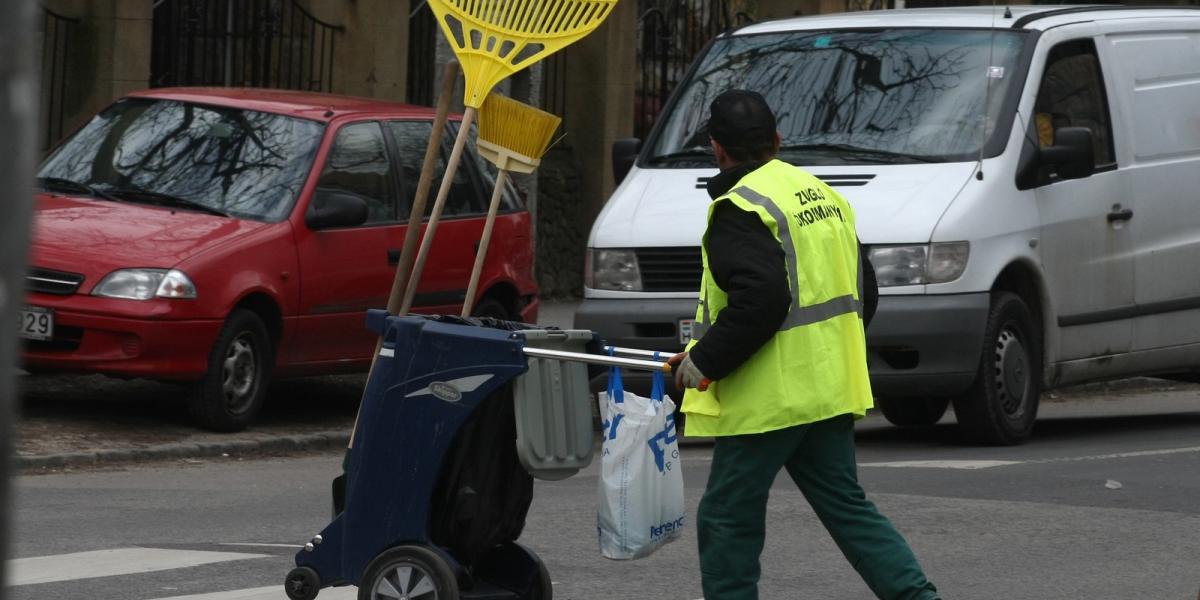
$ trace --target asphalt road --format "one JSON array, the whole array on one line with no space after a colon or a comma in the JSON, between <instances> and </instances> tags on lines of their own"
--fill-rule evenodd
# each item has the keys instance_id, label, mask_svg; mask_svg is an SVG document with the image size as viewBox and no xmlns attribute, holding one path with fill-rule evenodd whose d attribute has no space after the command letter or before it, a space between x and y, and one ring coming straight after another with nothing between
<instances>
[{"instance_id":1,"label":"asphalt road","mask_svg":"<svg viewBox=\"0 0 1200 600\"><path fill-rule=\"evenodd\" d=\"M929 574L948 599L1193 599L1200 590L1200 394L1191 389L1045 403L1033 442L1012 449L957 446L951 415L932 431L918 433L893 429L876 416L858 424L860 474L869 495L907 536ZM252 600L283 597L280 585L297 547L328 523L328 480L340 470L338 454L280 459L220 459L18 478L9 594L16 599L141 600L186 597L192 600ZM686 600L700 599L694 530L646 560L613 563L599 557L595 540L596 464L569 480L538 483L523 540L546 560L559 599L623 598ZM871 595L840 555L789 480L781 477L770 502L761 597L766 598L860 599ZM711 457L708 447L683 450L690 517L702 491ZM352 587L323 591L319 599L354 598Z\"/></svg>"}]
</instances>

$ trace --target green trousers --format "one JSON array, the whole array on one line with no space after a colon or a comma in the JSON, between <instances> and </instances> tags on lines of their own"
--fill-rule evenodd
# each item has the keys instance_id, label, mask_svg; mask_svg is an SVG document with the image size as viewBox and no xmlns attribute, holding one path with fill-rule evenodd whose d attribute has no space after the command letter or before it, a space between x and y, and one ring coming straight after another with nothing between
<instances>
[{"instance_id":1,"label":"green trousers","mask_svg":"<svg viewBox=\"0 0 1200 600\"><path fill-rule=\"evenodd\" d=\"M766 507L770 488L781 468L786 469L849 562L880 600L937 600L937 589L928 581L906 541L866 497L857 479L852 416L844 415L832 419L761 434L717 437L706 491L699 506L697 525L704 600L757 600L760 574L760 557L764 544Z\"/></svg>"}]
</instances>

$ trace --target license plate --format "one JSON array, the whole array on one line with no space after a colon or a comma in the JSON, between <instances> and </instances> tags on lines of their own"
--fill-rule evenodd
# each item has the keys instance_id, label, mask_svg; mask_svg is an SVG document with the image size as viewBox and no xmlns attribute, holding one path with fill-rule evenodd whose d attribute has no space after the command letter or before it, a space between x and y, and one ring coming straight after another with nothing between
<instances>
[{"instance_id":1,"label":"license plate","mask_svg":"<svg viewBox=\"0 0 1200 600\"><path fill-rule=\"evenodd\" d=\"M25 307L20 311L18 333L19 337L34 340L49 340L53 337L54 323L54 313L49 309L38 307Z\"/></svg>"},{"instance_id":2,"label":"license plate","mask_svg":"<svg viewBox=\"0 0 1200 600\"><path fill-rule=\"evenodd\" d=\"M688 344L692 338L692 332L694 323L694 319L680 319L678 323L679 340L682 345Z\"/></svg>"}]
</instances>

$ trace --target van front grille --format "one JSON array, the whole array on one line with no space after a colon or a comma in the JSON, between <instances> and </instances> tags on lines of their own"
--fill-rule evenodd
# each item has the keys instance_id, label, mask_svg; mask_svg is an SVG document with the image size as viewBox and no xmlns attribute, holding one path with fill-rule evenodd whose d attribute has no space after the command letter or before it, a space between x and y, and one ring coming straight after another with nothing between
<instances>
[{"instance_id":1,"label":"van front grille","mask_svg":"<svg viewBox=\"0 0 1200 600\"><path fill-rule=\"evenodd\" d=\"M652 247L636 249L639 270L641 274L644 292L699 292L702 270L701 250L699 246L691 247Z\"/></svg>"},{"instance_id":2,"label":"van front grille","mask_svg":"<svg viewBox=\"0 0 1200 600\"><path fill-rule=\"evenodd\" d=\"M84 275L41 268L33 267L26 278L28 291L59 295L70 295L75 293L84 279Z\"/></svg>"}]
</instances>

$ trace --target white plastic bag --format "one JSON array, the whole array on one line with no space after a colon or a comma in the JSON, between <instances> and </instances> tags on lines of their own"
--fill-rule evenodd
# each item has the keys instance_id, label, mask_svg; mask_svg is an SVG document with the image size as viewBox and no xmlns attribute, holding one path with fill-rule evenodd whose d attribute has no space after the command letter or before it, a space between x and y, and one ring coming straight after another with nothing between
<instances>
[{"instance_id":1,"label":"white plastic bag","mask_svg":"<svg viewBox=\"0 0 1200 600\"><path fill-rule=\"evenodd\" d=\"M601 553L606 558L624 560L647 557L661 546L678 538L685 523L685 511L680 457L674 419L674 402L663 394L662 373L656 374L651 399L624 391L619 369L610 370L609 392L600 396L603 435L602 470L599 487L598 533Z\"/></svg>"}]
</instances>

